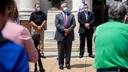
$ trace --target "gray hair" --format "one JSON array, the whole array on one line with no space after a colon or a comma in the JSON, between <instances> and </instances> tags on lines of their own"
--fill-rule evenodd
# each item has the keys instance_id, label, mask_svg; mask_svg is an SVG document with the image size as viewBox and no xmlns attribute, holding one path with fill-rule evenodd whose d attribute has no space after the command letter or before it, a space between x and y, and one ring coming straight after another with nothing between
<instances>
[{"instance_id":1,"label":"gray hair","mask_svg":"<svg viewBox=\"0 0 128 72\"><path fill-rule=\"evenodd\" d=\"M113 5L110 5L108 12L110 18L117 19L123 19L125 14L125 9L124 11L123 5L121 1L115 1L111 4Z\"/></svg>"}]
</instances>

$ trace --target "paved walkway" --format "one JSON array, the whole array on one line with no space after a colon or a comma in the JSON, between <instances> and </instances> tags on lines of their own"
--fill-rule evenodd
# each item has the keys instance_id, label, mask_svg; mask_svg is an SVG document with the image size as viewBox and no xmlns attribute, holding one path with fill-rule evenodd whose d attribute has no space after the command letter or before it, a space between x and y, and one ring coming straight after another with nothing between
<instances>
[{"instance_id":1,"label":"paved walkway","mask_svg":"<svg viewBox=\"0 0 128 72\"><path fill-rule=\"evenodd\" d=\"M79 53L78 55L78 52L74 52L72 53L71 64L71 69L69 70L65 68L63 69L65 70L60 70L58 66L57 56L57 52L46 52L45 54L47 58L46 59L42 59L43 64L46 71L47 72L96 72L96 71L92 66L93 60L95 59L87 57L87 53L86 52L85 57L81 58L82 59L78 58ZM30 63L30 71L33 72L34 66L34 64Z\"/></svg>"}]
</instances>

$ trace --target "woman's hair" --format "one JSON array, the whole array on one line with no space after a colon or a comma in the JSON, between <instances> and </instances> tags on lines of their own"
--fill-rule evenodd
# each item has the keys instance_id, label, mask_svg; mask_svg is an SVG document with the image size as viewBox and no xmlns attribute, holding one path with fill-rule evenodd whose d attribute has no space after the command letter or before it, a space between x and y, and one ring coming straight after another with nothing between
<instances>
[{"instance_id":1,"label":"woman's hair","mask_svg":"<svg viewBox=\"0 0 128 72\"><path fill-rule=\"evenodd\" d=\"M11 2L14 0L0 0L0 13L3 14L5 13L5 9L9 7Z\"/></svg>"},{"instance_id":2,"label":"woman's hair","mask_svg":"<svg viewBox=\"0 0 128 72\"><path fill-rule=\"evenodd\" d=\"M117 19L123 19L125 14L125 11L123 7L122 9L122 2L120 1L116 1L111 5L109 7L108 13L110 18Z\"/></svg>"},{"instance_id":3,"label":"woman's hair","mask_svg":"<svg viewBox=\"0 0 128 72\"><path fill-rule=\"evenodd\" d=\"M10 6L9 11L9 17L11 18L15 18L13 17L17 18L19 14L18 11L17 6L15 1L13 1Z\"/></svg>"}]
</instances>

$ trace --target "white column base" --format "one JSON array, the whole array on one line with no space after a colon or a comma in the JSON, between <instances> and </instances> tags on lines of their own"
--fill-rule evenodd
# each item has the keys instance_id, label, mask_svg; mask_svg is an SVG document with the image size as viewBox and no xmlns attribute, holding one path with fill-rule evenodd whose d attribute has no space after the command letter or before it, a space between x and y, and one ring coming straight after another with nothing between
<instances>
[{"instance_id":1,"label":"white column base","mask_svg":"<svg viewBox=\"0 0 128 72\"><path fill-rule=\"evenodd\" d=\"M27 9L19 11L19 19L22 20L29 20L31 13L35 10L33 9Z\"/></svg>"}]
</instances>

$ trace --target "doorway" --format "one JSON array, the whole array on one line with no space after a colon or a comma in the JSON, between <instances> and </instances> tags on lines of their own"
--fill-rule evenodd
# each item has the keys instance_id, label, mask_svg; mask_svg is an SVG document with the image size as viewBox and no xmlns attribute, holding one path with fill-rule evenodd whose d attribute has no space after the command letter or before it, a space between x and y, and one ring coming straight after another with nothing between
<instances>
[{"instance_id":1,"label":"doorway","mask_svg":"<svg viewBox=\"0 0 128 72\"><path fill-rule=\"evenodd\" d=\"M106 0L93 0L92 9L92 10L94 14L95 19L94 24L94 26L97 26L107 21L108 21L109 17L108 19L108 6L106 4Z\"/></svg>"}]
</instances>

